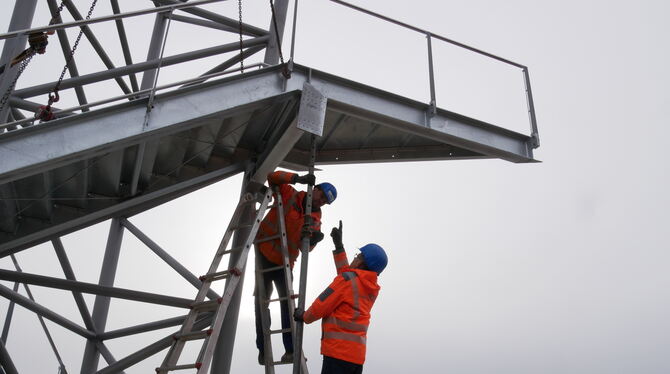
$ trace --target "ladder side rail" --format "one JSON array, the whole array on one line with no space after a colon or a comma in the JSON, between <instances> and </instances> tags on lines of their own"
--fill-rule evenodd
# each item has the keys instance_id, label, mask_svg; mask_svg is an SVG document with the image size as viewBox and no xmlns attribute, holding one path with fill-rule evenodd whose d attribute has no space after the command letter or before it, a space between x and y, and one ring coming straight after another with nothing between
<instances>
[{"instance_id":1,"label":"ladder side rail","mask_svg":"<svg viewBox=\"0 0 670 374\"><path fill-rule=\"evenodd\" d=\"M292 270L290 267L290 263L287 240L283 201L280 197L279 200L280 204L278 205L279 221L281 233L280 239L284 270L285 283L287 288L286 293L288 298L287 303L288 303L290 327L292 333L292 337L295 343L296 327L296 322L293 318L294 311L296 310L294 295ZM308 374L306 363L304 357L304 353L300 348L300 366L301 364L303 374ZM297 349L294 343L294 361L297 354ZM276 189L277 196L280 196L279 188Z\"/></svg>"},{"instance_id":2,"label":"ladder side rail","mask_svg":"<svg viewBox=\"0 0 670 374\"><path fill-rule=\"evenodd\" d=\"M266 300L270 299L265 286L263 269L261 265L261 258L262 254L256 246L256 292L257 304L258 304L263 336L264 354L265 374L274 374L273 355L270 330L271 326L269 304ZM280 200L280 197L275 198Z\"/></svg>"},{"instance_id":3,"label":"ladder side rail","mask_svg":"<svg viewBox=\"0 0 670 374\"><path fill-rule=\"evenodd\" d=\"M304 311L306 302L305 298L306 294L306 290L308 263L308 259L310 244L310 237L303 237L301 244L301 265L299 289L299 308ZM302 350L303 334L304 322L297 322L294 337L294 357L293 374L307 374L303 351ZM314 167L316 155L316 135L312 134L311 139L309 171L310 176L314 174ZM312 201L313 185L308 185L306 200L305 215L311 217L312 209Z\"/></svg>"},{"instance_id":4,"label":"ladder side rail","mask_svg":"<svg viewBox=\"0 0 670 374\"><path fill-rule=\"evenodd\" d=\"M250 203L253 200L251 194L244 194L241 198L231 219L221 242L218 248L211 265L206 274L210 274L218 269L218 267L234 231L240 220L241 216L246 204ZM185 345L185 341L175 339L159 369L159 372L167 372L166 368L175 366L177 363ZM186 334L191 332L196 319L198 315L198 310L192 309L189 313L177 334ZM195 303L203 301L207 293L211 288L212 281L208 279L204 279L194 302Z\"/></svg>"},{"instance_id":5,"label":"ladder side rail","mask_svg":"<svg viewBox=\"0 0 670 374\"><path fill-rule=\"evenodd\" d=\"M272 196L272 190L266 189L264 198L262 202L243 248L242 253L235 267L241 271L227 279L226 290L221 298L223 299L216 312L212 326L212 333L206 340L206 345L201 365L197 372L199 374L205 374L208 372L218 337L228 306L239 283L244 273L246 262L250 248L254 240L262 219L266 211Z\"/></svg>"}]
</instances>

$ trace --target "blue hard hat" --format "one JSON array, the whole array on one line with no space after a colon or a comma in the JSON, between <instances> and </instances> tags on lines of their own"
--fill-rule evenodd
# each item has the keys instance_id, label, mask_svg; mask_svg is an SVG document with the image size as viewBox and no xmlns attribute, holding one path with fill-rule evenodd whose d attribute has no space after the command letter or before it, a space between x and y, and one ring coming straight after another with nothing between
<instances>
[{"instance_id":1,"label":"blue hard hat","mask_svg":"<svg viewBox=\"0 0 670 374\"><path fill-rule=\"evenodd\" d=\"M335 187L331 184L327 182L324 182L319 184L315 187L319 187L325 195L328 201L328 204L331 204L337 197L337 191Z\"/></svg>"},{"instance_id":2,"label":"blue hard hat","mask_svg":"<svg viewBox=\"0 0 670 374\"><path fill-rule=\"evenodd\" d=\"M370 243L360 248L360 252L362 253L366 265L369 270L374 271L379 275L385 268L387 266L388 260L386 253L382 247L374 243Z\"/></svg>"}]
</instances>

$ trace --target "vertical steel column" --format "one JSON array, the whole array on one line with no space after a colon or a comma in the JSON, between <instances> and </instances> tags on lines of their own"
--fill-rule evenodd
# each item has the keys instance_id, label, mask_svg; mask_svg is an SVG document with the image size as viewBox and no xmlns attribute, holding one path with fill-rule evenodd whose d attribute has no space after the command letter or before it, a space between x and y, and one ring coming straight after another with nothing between
<instances>
[{"instance_id":1,"label":"vertical steel column","mask_svg":"<svg viewBox=\"0 0 670 374\"><path fill-rule=\"evenodd\" d=\"M432 44L432 37L430 33L426 34L427 40L428 59L429 69L430 98L429 117L433 117L436 113L436 103L435 84L433 63Z\"/></svg>"},{"instance_id":2,"label":"vertical steel column","mask_svg":"<svg viewBox=\"0 0 670 374\"><path fill-rule=\"evenodd\" d=\"M532 93L528 68L524 66L523 70L525 87L526 87L526 95L529 114L531 125L531 135L533 144L533 148L537 148L540 146L539 135L535 113L534 103Z\"/></svg>"},{"instance_id":3,"label":"vertical steel column","mask_svg":"<svg viewBox=\"0 0 670 374\"><path fill-rule=\"evenodd\" d=\"M276 65L279 61L279 56L281 41L277 39L276 35L278 34L280 39L283 37L284 28L285 24L289 0L276 0L274 7L277 26L277 33L275 31L274 23L272 19L270 20L269 35L270 38L268 42L264 59L264 63L271 65Z\"/></svg>"},{"instance_id":4,"label":"vertical steel column","mask_svg":"<svg viewBox=\"0 0 670 374\"><path fill-rule=\"evenodd\" d=\"M230 301L221 329L212 361L211 374L229 374L230 370L237 326L243 285L248 266L245 270L241 277L237 288ZM255 216L254 211L254 205L249 204L243 211L239 221L240 225L250 225L253 221ZM249 234L250 228L237 230L231 248L235 248L243 246L246 239ZM252 175L255 165L254 163L250 163L247 167L245 172L240 195L244 195L247 191L248 182ZM240 258L241 251L236 251L230 254L228 269L236 266Z\"/></svg>"},{"instance_id":5,"label":"vertical steel column","mask_svg":"<svg viewBox=\"0 0 670 374\"><path fill-rule=\"evenodd\" d=\"M2 53L0 56L0 66L5 66L5 71L0 76L0 96L2 96L9 90L12 83L17 77L19 67L19 63L10 69L9 64L11 60L25 49L27 39L29 35L23 35L8 39L5 42ZM12 16L8 30L8 32L25 29L30 29L37 2L37 0L16 0ZM9 112L9 103L5 104L0 112L0 123L6 123Z\"/></svg>"},{"instance_id":6,"label":"vertical steel column","mask_svg":"<svg viewBox=\"0 0 670 374\"><path fill-rule=\"evenodd\" d=\"M117 267L123 235L123 228L118 218L113 218L111 221L109 234L100 276L99 285L104 286L113 286ZM96 296L93 311L93 321L97 332L104 332L108 316L110 301L110 297L100 296ZM81 368L81 374L87 374L94 373L97 369L100 353L97 349L95 341L88 340L86 344L84 355Z\"/></svg>"}]
</instances>

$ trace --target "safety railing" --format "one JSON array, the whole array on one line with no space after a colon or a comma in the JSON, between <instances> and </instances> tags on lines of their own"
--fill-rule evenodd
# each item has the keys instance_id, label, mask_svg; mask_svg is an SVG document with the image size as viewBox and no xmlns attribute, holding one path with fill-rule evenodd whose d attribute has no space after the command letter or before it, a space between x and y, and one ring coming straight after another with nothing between
<instances>
[{"instance_id":1,"label":"safety railing","mask_svg":"<svg viewBox=\"0 0 670 374\"><path fill-rule=\"evenodd\" d=\"M340 0L330 0L331 2L344 6L362 13L426 36L426 47L428 62L428 73L430 102L429 105L429 115L435 115L437 108L437 103L433 51L433 40L441 41L460 48L511 66L520 69L522 73L525 90L525 96L533 148L539 147L539 136L528 67L521 64L484 51L431 32L383 15ZM295 46L297 11L298 13L298 0L295 0L293 19L293 30L291 38L291 62L293 59Z\"/></svg>"}]
</instances>

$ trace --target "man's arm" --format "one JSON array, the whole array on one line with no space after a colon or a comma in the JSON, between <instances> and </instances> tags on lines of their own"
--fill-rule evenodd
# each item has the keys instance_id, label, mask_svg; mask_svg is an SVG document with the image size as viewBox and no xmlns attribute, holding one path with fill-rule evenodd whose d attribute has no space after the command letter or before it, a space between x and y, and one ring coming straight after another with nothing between
<instances>
[{"instance_id":1,"label":"man's arm","mask_svg":"<svg viewBox=\"0 0 670 374\"><path fill-rule=\"evenodd\" d=\"M333 251L333 257L336 269L338 275L347 270L349 264L347 256L343 246L342 237L342 222L340 219L339 224L339 228L334 227L331 231L331 235L335 248Z\"/></svg>"},{"instance_id":2,"label":"man's arm","mask_svg":"<svg viewBox=\"0 0 670 374\"><path fill-rule=\"evenodd\" d=\"M315 176L311 174L308 174L301 176L296 173L287 172L283 171L276 171L268 174L267 179L270 185L293 184L297 183L314 185L315 181Z\"/></svg>"},{"instance_id":3,"label":"man's arm","mask_svg":"<svg viewBox=\"0 0 670 374\"><path fill-rule=\"evenodd\" d=\"M336 307L342 302L343 296L346 291L350 286L350 282L348 282L341 276L337 276L334 280L314 301L307 311L302 314L297 311L294 316L297 320L301 320L308 324L331 314Z\"/></svg>"}]
</instances>

